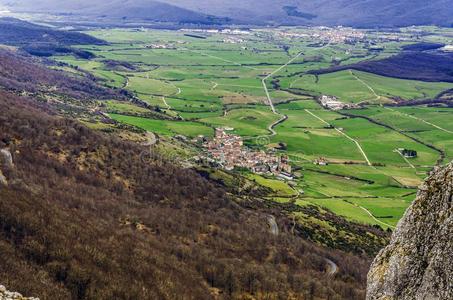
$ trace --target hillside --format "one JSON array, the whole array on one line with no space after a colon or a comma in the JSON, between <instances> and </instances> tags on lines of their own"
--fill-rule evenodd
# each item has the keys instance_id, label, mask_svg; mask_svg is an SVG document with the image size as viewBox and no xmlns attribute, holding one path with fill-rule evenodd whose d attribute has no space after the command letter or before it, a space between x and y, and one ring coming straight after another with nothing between
<instances>
[{"instance_id":1,"label":"hillside","mask_svg":"<svg viewBox=\"0 0 453 300\"><path fill-rule=\"evenodd\" d=\"M0 49L0 86L9 90L34 94L39 93L45 93L49 98L52 94L57 97L82 100L103 99L124 98L120 91L116 91L99 86L92 77L77 76L57 70L52 70L42 65L40 61L30 56L24 55L24 53L16 52Z\"/></svg>"},{"instance_id":2,"label":"hillside","mask_svg":"<svg viewBox=\"0 0 453 300\"><path fill-rule=\"evenodd\" d=\"M437 0L428 2L419 0L403 0L398 1L386 0L382 1L370 0L365 1L357 0L313 0L309 1L293 0L275 0L256 1L252 0L244 1L235 0L226 2L220 0L208 1L202 1L184 0L168 0L168 2L215 15L232 16L243 21L250 20L250 15L258 23L292 24L297 25L305 24L322 25L343 25L363 27L385 26L383 27L429 24L441 24L449 27L453 22L451 15L453 8L448 0Z\"/></svg>"},{"instance_id":3,"label":"hillside","mask_svg":"<svg viewBox=\"0 0 453 300\"><path fill-rule=\"evenodd\" d=\"M270 207L261 199L248 195L242 199L218 181L211 180L198 171L182 168L160 155L144 162L142 154L144 147L111 135L89 129L77 121L62 116L51 101L42 103L36 97L44 93L46 85L54 80L59 99L84 105L88 100L84 91L78 91L79 80L89 80L70 76L59 71L49 70L30 58L18 59L20 53L0 56L0 66L6 71L0 72L0 84L9 83L8 91L0 91L0 250L2 257L0 268L1 283L7 290L42 299L174 299L180 297L191 299L224 299L252 297L363 299L369 258L386 240L384 232L366 226L350 223L339 217L332 217L332 232L325 232L316 224L295 227L283 212L295 207ZM276 236L268 228L268 215L274 213L279 232ZM331 240L337 227L348 232L347 237L335 239L336 245ZM314 216L320 213L316 207L305 207L303 213ZM20 79L26 70L32 70L26 86ZM111 93L91 83L92 89L101 95ZM337 246L352 253L325 247L319 244ZM34 84L36 93L27 92ZM11 92L30 95L21 97Z\"/></svg>"},{"instance_id":4,"label":"hillside","mask_svg":"<svg viewBox=\"0 0 453 300\"><path fill-rule=\"evenodd\" d=\"M107 44L105 42L90 36L82 33L59 30L52 28L38 25L17 19L13 18L0 18L0 43L3 44L15 46L19 46L28 45L36 43L43 44L55 44L68 46L73 45L86 45L90 44L99 45Z\"/></svg>"},{"instance_id":5,"label":"hillside","mask_svg":"<svg viewBox=\"0 0 453 300\"><path fill-rule=\"evenodd\" d=\"M302 25L306 24L321 25L344 25L366 27L385 26L383 27L433 24L445 26L451 26L453 22L453 8L449 0L437 0L428 2L419 0L414 1L406 0L396 2L391 0L378 1L374 0L363 1L333 0L314 0L310 1L290 0L269 0L259 1L253 0L241 1L237 0L229 1L214 0L204 1L185 0L147 1L142 0L112 1L107 5L100 1L82 1L62 3L54 0L37 1L23 0L1 0L0 4L6 5L13 11L33 11L59 13L67 13L96 16L102 19L119 18L192 23L221 23L230 22L246 24L285 24Z\"/></svg>"},{"instance_id":6,"label":"hillside","mask_svg":"<svg viewBox=\"0 0 453 300\"><path fill-rule=\"evenodd\" d=\"M21 48L33 55L47 57L56 54L64 54L68 55L72 54L81 58L93 58L93 55L88 51L81 50L71 47L74 45L106 45L107 43L101 40L82 33L55 29L56 28L47 27L28 22L14 18L9 18L5 17L0 19L0 44L12 46Z\"/></svg>"},{"instance_id":7,"label":"hillside","mask_svg":"<svg viewBox=\"0 0 453 300\"><path fill-rule=\"evenodd\" d=\"M2 158L1 171L5 179L0 188L0 248L2 255L0 274L3 283L8 289L46 299L174 299L180 296L199 299L211 299L216 292L227 298L231 295L280 295L286 299L290 294L351 299L362 299L367 261L341 252L325 249L284 232L276 238L268 232L265 215L241 208L219 187L207 181L192 171L180 169L167 163L146 165L141 162L139 146L93 132L76 122L50 116L25 99L0 92L0 107L2 114L0 119ZM340 270L334 279L325 274L327 257L337 262ZM12 159L8 160L4 153L12 153Z\"/></svg>"},{"instance_id":8,"label":"hillside","mask_svg":"<svg viewBox=\"0 0 453 300\"><path fill-rule=\"evenodd\" d=\"M0 4L4 4L14 11L37 12L46 12L62 14L97 17L101 20L109 21L113 19L118 21L135 20L161 22L216 24L228 23L230 19L201 13L196 11L158 1L132 0L127 1L117 0L111 1L107 3L103 1L76 1L64 3L52 0L48 1L39 1L39 2L24 0L26 1L5 1L5 3L0 2Z\"/></svg>"},{"instance_id":9,"label":"hillside","mask_svg":"<svg viewBox=\"0 0 453 300\"><path fill-rule=\"evenodd\" d=\"M390 245L383 249L373 263L368 278L367 299L372 300L397 299L403 300L418 299L453 299L452 279L453 273L452 241L453 231L452 197L453 179L453 164L450 165L433 173L420 188L417 198L399 224L393 235Z\"/></svg>"}]
</instances>

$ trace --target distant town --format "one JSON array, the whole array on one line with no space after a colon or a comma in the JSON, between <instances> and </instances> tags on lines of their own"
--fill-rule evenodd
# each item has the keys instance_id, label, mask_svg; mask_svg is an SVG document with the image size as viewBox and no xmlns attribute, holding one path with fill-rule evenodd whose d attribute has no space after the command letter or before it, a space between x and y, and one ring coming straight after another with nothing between
<instances>
[{"instance_id":1,"label":"distant town","mask_svg":"<svg viewBox=\"0 0 453 300\"><path fill-rule=\"evenodd\" d=\"M319 40L324 42L333 43L342 43L362 41L366 40L366 34L362 31L355 29L341 26L333 28L329 27L321 26L311 28L304 33L296 32L291 30L278 32L280 36L290 38L310 38L314 40Z\"/></svg>"}]
</instances>

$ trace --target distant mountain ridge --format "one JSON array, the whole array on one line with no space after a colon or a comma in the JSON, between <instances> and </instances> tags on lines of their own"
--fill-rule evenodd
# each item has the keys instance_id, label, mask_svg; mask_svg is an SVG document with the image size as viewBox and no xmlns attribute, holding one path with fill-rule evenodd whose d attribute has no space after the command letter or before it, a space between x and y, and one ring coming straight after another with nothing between
<instances>
[{"instance_id":1,"label":"distant mountain ridge","mask_svg":"<svg viewBox=\"0 0 453 300\"><path fill-rule=\"evenodd\" d=\"M59 30L52 28L31 23L13 18L0 18L0 43L3 44L15 46L21 46L35 43L44 44L56 44L69 46L72 45L103 45L107 44L106 42L88 35L82 33Z\"/></svg>"},{"instance_id":2,"label":"distant mountain ridge","mask_svg":"<svg viewBox=\"0 0 453 300\"><path fill-rule=\"evenodd\" d=\"M97 0L91 1L86 0L61 2L57 0L45 0L41 1L21 0L16 0L10 1L4 0L0 0L0 5L4 5L13 12L38 12L62 14L86 16L94 16L98 18L108 20L113 19L130 20L172 22L211 24L221 24L228 23L230 19L201 13L196 11L158 1L134 0L114 0L106 2Z\"/></svg>"},{"instance_id":3,"label":"distant mountain ridge","mask_svg":"<svg viewBox=\"0 0 453 300\"><path fill-rule=\"evenodd\" d=\"M416 25L428 25L453 26L453 4L448 0L433 0L428 2L420 0L310 0L306 1L298 0L232 0L228 1L216 0L165 0L157 1L135 0L115 0L107 2L96 0L90 1L86 0L61 2L56 0L43 0L39 1L25 0L0 0L0 5L6 6L12 11L67 13L96 16L105 18L193 23L229 23L259 25L341 25L363 27L390 27Z\"/></svg>"}]
</instances>

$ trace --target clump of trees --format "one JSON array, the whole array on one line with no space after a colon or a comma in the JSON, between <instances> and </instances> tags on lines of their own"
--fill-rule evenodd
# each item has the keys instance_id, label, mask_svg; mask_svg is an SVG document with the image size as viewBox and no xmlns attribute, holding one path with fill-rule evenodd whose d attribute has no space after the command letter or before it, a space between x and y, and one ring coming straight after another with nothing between
<instances>
[{"instance_id":1,"label":"clump of trees","mask_svg":"<svg viewBox=\"0 0 453 300\"><path fill-rule=\"evenodd\" d=\"M349 65L337 66L321 70L310 71L309 73L319 75L349 69L353 69L388 77L414 80L418 80L430 82L453 82L453 72L451 71L453 67L453 53L440 53L432 52L408 51L380 60L368 60Z\"/></svg>"}]
</instances>

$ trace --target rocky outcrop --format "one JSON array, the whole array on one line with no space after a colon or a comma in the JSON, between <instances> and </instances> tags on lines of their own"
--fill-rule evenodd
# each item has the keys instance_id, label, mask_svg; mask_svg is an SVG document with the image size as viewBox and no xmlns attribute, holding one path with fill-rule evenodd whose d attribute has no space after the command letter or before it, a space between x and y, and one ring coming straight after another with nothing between
<instances>
[{"instance_id":1,"label":"rocky outcrop","mask_svg":"<svg viewBox=\"0 0 453 300\"><path fill-rule=\"evenodd\" d=\"M20 293L7 291L7 289L2 285L0 285L0 300L39 300L39 298L30 298L22 296Z\"/></svg>"},{"instance_id":2,"label":"rocky outcrop","mask_svg":"<svg viewBox=\"0 0 453 300\"><path fill-rule=\"evenodd\" d=\"M0 152L0 187L8 185L8 181L2 170L6 171L7 170L12 170L14 167L14 165L11 152L7 149L1 149Z\"/></svg>"},{"instance_id":3,"label":"rocky outcrop","mask_svg":"<svg viewBox=\"0 0 453 300\"><path fill-rule=\"evenodd\" d=\"M453 163L444 168L435 170L420 188L416 199L398 225L388 246L380 252L374 261L368 275L367 300L442 300L453 299L453 218L452 209L453 187Z\"/></svg>"},{"instance_id":4,"label":"rocky outcrop","mask_svg":"<svg viewBox=\"0 0 453 300\"><path fill-rule=\"evenodd\" d=\"M0 167L8 169L13 169L14 167L13 159L12 156L11 152L7 149L1 149L0 152Z\"/></svg>"},{"instance_id":5,"label":"rocky outcrop","mask_svg":"<svg viewBox=\"0 0 453 300\"><path fill-rule=\"evenodd\" d=\"M4 176L0 168L0 187L3 186L7 186L8 184L7 178Z\"/></svg>"}]
</instances>

